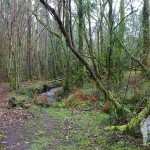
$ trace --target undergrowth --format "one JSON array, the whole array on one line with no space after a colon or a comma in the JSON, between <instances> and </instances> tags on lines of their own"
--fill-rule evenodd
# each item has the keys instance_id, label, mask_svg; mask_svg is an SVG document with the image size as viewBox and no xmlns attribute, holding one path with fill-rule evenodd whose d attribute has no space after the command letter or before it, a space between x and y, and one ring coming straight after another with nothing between
<instances>
[{"instance_id":1,"label":"undergrowth","mask_svg":"<svg viewBox=\"0 0 150 150\"><path fill-rule=\"evenodd\" d=\"M99 92L94 84L88 85L88 84L82 89L78 89L74 86L72 90L72 94L67 98L62 99L58 102L50 102L48 107L42 108L47 105L47 101L40 101L40 105L36 106L37 102L36 103L32 100L34 102L29 109L34 116L36 117L32 119L28 125L29 127L29 131L31 135L30 140L32 144L31 146L31 150L39 150L51 148L61 150L77 150L75 149L84 150L94 150L92 149L101 150L142 150L147 149L142 147L139 143L142 143L141 139L132 137L131 136L122 134L118 132L105 132L103 129L110 124L117 123L113 116L113 112L115 115L111 101L105 101L103 96L98 94ZM51 120L55 120L55 127L48 131L45 126L42 122L45 117L47 117ZM132 105L134 101L132 91L127 91L127 94L130 94L130 100L133 100L128 102L127 108L131 109L131 116L136 114L137 109L132 110L131 103ZM149 84L144 84L138 88L140 89L143 94L148 88ZM25 98L30 98L31 94L26 94L26 90L16 93L27 97ZM32 97L36 99L36 95L32 95ZM124 105L127 99L123 99ZM59 94L57 95L60 100ZM59 93L62 94L62 92Z\"/></svg>"},{"instance_id":2,"label":"undergrowth","mask_svg":"<svg viewBox=\"0 0 150 150\"><path fill-rule=\"evenodd\" d=\"M0 130L0 142L3 140L4 136L4 135ZM4 148L0 143L0 150L4 150Z\"/></svg>"}]
</instances>

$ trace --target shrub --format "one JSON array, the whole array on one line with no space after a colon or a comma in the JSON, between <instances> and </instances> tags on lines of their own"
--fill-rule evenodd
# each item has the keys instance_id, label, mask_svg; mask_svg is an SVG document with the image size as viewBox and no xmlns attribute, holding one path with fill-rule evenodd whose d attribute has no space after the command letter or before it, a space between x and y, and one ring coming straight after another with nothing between
<instances>
[{"instance_id":1,"label":"shrub","mask_svg":"<svg viewBox=\"0 0 150 150\"><path fill-rule=\"evenodd\" d=\"M66 107L68 107L77 108L77 107L81 109L81 107L86 105L91 106L89 105L93 106L97 106L99 101L98 100L95 96L91 94L92 95L84 95L82 91L76 91L73 95L66 100Z\"/></svg>"}]
</instances>

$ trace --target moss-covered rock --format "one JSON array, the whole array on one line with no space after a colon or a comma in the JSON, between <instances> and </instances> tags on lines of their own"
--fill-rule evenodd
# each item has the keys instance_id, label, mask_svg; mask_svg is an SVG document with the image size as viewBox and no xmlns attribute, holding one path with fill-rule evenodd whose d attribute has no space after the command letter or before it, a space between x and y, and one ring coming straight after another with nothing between
<instances>
[{"instance_id":1,"label":"moss-covered rock","mask_svg":"<svg viewBox=\"0 0 150 150\"><path fill-rule=\"evenodd\" d=\"M21 103L22 102L15 97L10 97L8 101L8 108L12 108L20 105Z\"/></svg>"},{"instance_id":2,"label":"moss-covered rock","mask_svg":"<svg viewBox=\"0 0 150 150\"><path fill-rule=\"evenodd\" d=\"M10 109L15 107L19 107L26 108L26 109L30 107L31 107L31 101L30 101L26 99L22 99L25 97L17 96L19 97L15 96L17 97L10 97L8 101L8 108Z\"/></svg>"}]
</instances>

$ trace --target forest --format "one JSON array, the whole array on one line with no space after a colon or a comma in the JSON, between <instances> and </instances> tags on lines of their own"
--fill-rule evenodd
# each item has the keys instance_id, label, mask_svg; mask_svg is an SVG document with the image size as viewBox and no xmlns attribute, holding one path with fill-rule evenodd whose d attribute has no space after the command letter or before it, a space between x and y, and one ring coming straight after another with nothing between
<instances>
[{"instance_id":1,"label":"forest","mask_svg":"<svg viewBox=\"0 0 150 150\"><path fill-rule=\"evenodd\" d=\"M0 0L0 150L149 150L150 138L150 0Z\"/></svg>"}]
</instances>

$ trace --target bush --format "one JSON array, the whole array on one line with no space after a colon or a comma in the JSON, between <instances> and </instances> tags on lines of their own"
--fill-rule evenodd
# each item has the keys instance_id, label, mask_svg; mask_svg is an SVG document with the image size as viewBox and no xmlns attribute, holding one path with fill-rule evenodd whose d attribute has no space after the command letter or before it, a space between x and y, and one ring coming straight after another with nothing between
<instances>
[{"instance_id":1,"label":"bush","mask_svg":"<svg viewBox=\"0 0 150 150\"><path fill-rule=\"evenodd\" d=\"M77 91L67 99L65 103L66 103L66 107L77 108L81 109L82 108L88 106L97 106L99 102L97 98L93 95L92 94L90 95L84 95L82 91Z\"/></svg>"}]
</instances>

